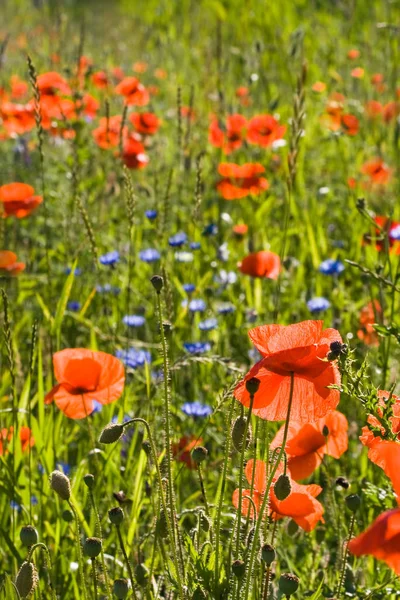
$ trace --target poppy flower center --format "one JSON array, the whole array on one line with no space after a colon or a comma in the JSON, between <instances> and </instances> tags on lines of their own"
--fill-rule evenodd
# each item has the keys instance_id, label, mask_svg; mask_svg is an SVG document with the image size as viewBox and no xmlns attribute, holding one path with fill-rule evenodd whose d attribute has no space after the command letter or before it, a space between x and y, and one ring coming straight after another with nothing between
<instances>
[{"instance_id":1,"label":"poppy flower center","mask_svg":"<svg viewBox=\"0 0 400 600\"><path fill-rule=\"evenodd\" d=\"M85 393L94 391L98 388L101 372L101 364L90 358L85 358L81 359L74 359L70 360L65 370L64 376L66 387L68 387L71 394L76 395L80 395Z\"/></svg>"}]
</instances>

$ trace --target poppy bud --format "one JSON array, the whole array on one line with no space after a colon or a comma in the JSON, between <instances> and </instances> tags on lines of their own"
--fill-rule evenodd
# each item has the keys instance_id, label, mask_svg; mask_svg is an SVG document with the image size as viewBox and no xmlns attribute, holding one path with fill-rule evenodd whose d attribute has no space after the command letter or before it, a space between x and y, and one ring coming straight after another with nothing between
<instances>
[{"instance_id":1,"label":"poppy bud","mask_svg":"<svg viewBox=\"0 0 400 600\"><path fill-rule=\"evenodd\" d=\"M274 547L268 544L264 544L262 547L261 552L262 560L267 564L265 565L270 566L275 559L276 557L276 553Z\"/></svg>"},{"instance_id":2,"label":"poppy bud","mask_svg":"<svg viewBox=\"0 0 400 600\"><path fill-rule=\"evenodd\" d=\"M32 526L31 525L27 525L27 526L22 527L20 531L20 539L23 545L28 547L32 546L37 543L38 543L38 533L36 529Z\"/></svg>"},{"instance_id":3,"label":"poppy bud","mask_svg":"<svg viewBox=\"0 0 400 600\"><path fill-rule=\"evenodd\" d=\"M246 389L250 395L254 396L257 392L259 388L260 384L260 380L255 377L253 377L246 381Z\"/></svg>"},{"instance_id":4,"label":"poppy bud","mask_svg":"<svg viewBox=\"0 0 400 600\"><path fill-rule=\"evenodd\" d=\"M192 597L191 596L191 600L207 600L207 598L206 594L203 589L199 586L194 590Z\"/></svg>"},{"instance_id":5,"label":"poppy bud","mask_svg":"<svg viewBox=\"0 0 400 600\"><path fill-rule=\"evenodd\" d=\"M144 452L145 452L147 456L150 456L151 454L151 445L149 440L144 440L142 443L142 448Z\"/></svg>"},{"instance_id":6,"label":"poppy bud","mask_svg":"<svg viewBox=\"0 0 400 600\"><path fill-rule=\"evenodd\" d=\"M244 561L237 559L232 564L232 571L234 574L238 579L242 579L244 577L246 569L246 565Z\"/></svg>"},{"instance_id":7,"label":"poppy bud","mask_svg":"<svg viewBox=\"0 0 400 600\"><path fill-rule=\"evenodd\" d=\"M341 476L337 478L335 483L344 489L348 489L350 486L350 482L349 484L348 480Z\"/></svg>"},{"instance_id":8,"label":"poppy bud","mask_svg":"<svg viewBox=\"0 0 400 600\"><path fill-rule=\"evenodd\" d=\"M138 563L135 568L135 577L138 584L138 585L142 586L146 585L147 582L149 577L149 571L147 567L142 563Z\"/></svg>"},{"instance_id":9,"label":"poppy bud","mask_svg":"<svg viewBox=\"0 0 400 600\"><path fill-rule=\"evenodd\" d=\"M118 526L123 522L124 518L124 512L122 508L118 506L111 509L109 509L108 514L110 520L113 524Z\"/></svg>"},{"instance_id":10,"label":"poppy bud","mask_svg":"<svg viewBox=\"0 0 400 600\"><path fill-rule=\"evenodd\" d=\"M164 510L162 509L161 508L156 524L156 532L162 539L166 539L168 536L168 527L166 515Z\"/></svg>"},{"instance_id":11,"label":"poppy bud","mask_svg":"<svg viewBox=\"0 0 400 600\"><path fill-rule=\"evenodd\" d=\"M159 275L153 275L150 280L153 286L157 293L160 293L163 287L163 282L164 284L163 277Z\"/></svg>"},{"instance_id":12,"label":"poppy bud","mask_svg":"<svg viewBox=\"0 0 400 600\"><path fill-rule=\"evenodd\" d=\"M83 478L84 482L90 491L91 490L94 488L95 483L95 479L93 475L91 474L86 474Z\"/></svg>"},{"instance_id":13,"label":"poppy bud","mask_svg":"<svg viewBox=\"0 0 400 600\"><path fill-rule=\"evenodd\" d=\"M361 499L359 495L355 494L354 494L347 496L345 500L347 506L351 512L356 513L359 508L361 503Z\"/></svg>"},{"instance_id":14,"label":"poppy bud","mask_svg":"<svg viewBox=\"0 0 400 600\"><path fill-rule=\"evenodd\" d=\"M21 566L17 574L15 581L15 585L21 598L25 598L32 594L36 588L38 583L38 575L37 570L35 566L32 562L25 561Z\"/></svg>"},{"instance_id":15,"label":"poppy bud","mask_svg":"<svg viewBox=\"0 0 400 600\"><path fill-rule=\"evenodd\" d=\"M116 597L120 600L124 600L127 596L129 592L129 585L127 580L125 579L118 579L114 581L113 588L113 592Z\"/></svg>"},{"instance_id":16,"label":"poppy bud","mask_svg":"<svg viewBox=\"0 0 400 600\"><path fill-rule=\"evenodd\" d=\"M60 471L56 470L50 474L50 485L53 490L64 500L69 500L71 495L70 481L66 475Z\"/></svg>"},{"instance_id":17,"label":"poppy bud","mask_svg":"<svg viewBox=\"0 0 400 600\"><path fill-rule=\"evenodd\" d=\"M93 559L97 557L100 553L102 548L102 543L101 539L94 537L90 537L85 539L85 541L83 545L83 553L87 556Z\"/></svg>"},{"instance_id":18,"label":"poppy bud","mask_svg":"<svg viewBox=\"0 0 400 600\"><path fill-rule=\"evenodd\" d=\"M364 198L358 198L356 204L357 209L360 210L365 210L366 206L366 202Z\"/></svg>"},{"instance_id":19,"label":"poppy bud","mask_svg":"<svg viewBox=\"0 0 400 600\"><path fill-rule=\"evenodd\" d=\"M284 500L290 495L291 491L291 485L289 477L283 474L278 477L278 478L274 486L274 493L278 500Z\"/></svg>"},{"instance_id":20,"label":"poppy bud","mask_svg":"<svg viewBox=\"0 0 400 600\"><path fill-rule=\"evenodd\" d=\"M64 521L68 523L73 521L74 517L73 513L71 510L67 509L68 510L64 510L62 514L62 518Z\"/></svg>"},{"instance_id":21,"label":"poppy bud","mask_svg":"<svg viewBox=\"0 0 400 600\"><path fill-rule=\"evenodd\" d=\"M280 576L279 583L279 588L282 593L288 597L289 597L297 591L299 584L299 578L293 574L285 573Z\"/></svg>"},{"instance_id":22,"label":"poppy bud","mask_svg":"<svg viewBox=\"0 0 400 600\"><path fill-rule=\"evenodd\" d=\"M193 460L196 464L200 464L202 462L206 459L208 454L208 450L204 447L200 446L197 446L192 452L192 456Z\"/></svg>"},{"instance_id":23,"label":"poppy bud","mask_svg":"<svg viewBox=\"0 0 400 600\"><path fill-rule=\"evenodd\" d=\"M201 529L205 532L209 531L211 527L211 521L209 517L203 512L205 511L200 511L199 514L199 520Z\"/></svg>"},{"instance_id":24,"label":"poppy bud","mask_svg":"<svg viewBox=\"0 0 400 600\"><path fill-rule=\"evenodd\" d=\"M247 421L245 417L239 416L235 421L232 428L231 434L233 445L238 452L241 452L243 447L245 431ZM245 446L246 450L250 444L251 440L251 427L249 423L247 434L247 438Z\"/></svg>"},{"instance_id":25,"label":"poppy bud","mask_svg":"<svg viewBox=\"0 0 400 600\"><path fill-rule=\"evenodd\" d=\"M124 431L123 425L116 423L110 423L104 428L99 437L99 442L103 444L109 444L114 443L120 439Z\"/></svg>"}]
</instances>

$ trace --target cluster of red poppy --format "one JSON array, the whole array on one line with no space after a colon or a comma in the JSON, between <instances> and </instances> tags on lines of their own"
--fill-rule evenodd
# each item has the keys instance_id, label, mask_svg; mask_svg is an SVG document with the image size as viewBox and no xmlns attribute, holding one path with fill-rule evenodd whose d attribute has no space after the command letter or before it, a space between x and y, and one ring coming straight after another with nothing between
<instances>
[{"instance_id":1,"label":"cluster of red poppy","mask_svg":"<svg viewBox=\"0 0 400 600\"><path fill-rule=\"evenodd\" d=\"M265 148L271 147L274 142L283 138L286 132L287 127L284 125L280 125L274 116L267 114L257 115L248 120L242 115L238 114L234 114L227 117L225 123L221 123L216 116L213 116L209 129L209 141L214 147L221 148L227 155L238 149L246 142Z\"/></svg>"},{"instance_id":2,"label":"cluster of red poppy","mask_svg":"<svg viewBox=\"0 0 400 600\"><path fill-rule=\"evenodd\" d=\"M12 443L14 430L12 426L9 428L4 428L0 430L0 456L4 455L5 453L9 451L8 449ZM27 451L29 447L33 447L35 442L31 431L29 427L23 426L19 430L19 439L21 444L21 448L23 452Z\"/></svg>"}]
</instances>

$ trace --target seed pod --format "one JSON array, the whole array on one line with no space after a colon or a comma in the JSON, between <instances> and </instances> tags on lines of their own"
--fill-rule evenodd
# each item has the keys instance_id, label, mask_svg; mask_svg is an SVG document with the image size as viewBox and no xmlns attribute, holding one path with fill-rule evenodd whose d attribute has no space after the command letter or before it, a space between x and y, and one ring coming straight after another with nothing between
<instances>
[{"instance_id":1,"label":"seed pod","mask_svg":"<svg viewBox=\"0 0 400 600\"><path fill-rule=\"evenodd\" d=\"M18 572L15 580L15 584L19 594L21 598L25 598L32 594L36 588L38 583L38 575L37 570L35 566L32 562L25 561L21 566Z\"/></svg>"},{"instance_id":2,"label":"seed pod","mask_svg":"<svg viewBox=\"0 0 400 600\"><path fill-rule=\"evenodd\" d=\"M63 511L62 516L63 520L68 523L73 521L74 517L73 513L71 510L67 509Z\"/></svg>"},{"instance_id":3,"label":"seed pod","mask_svg":"<svg viewBox=\"0 0 400 600\"><path fill-rule=\"evenodd\" d=\"M275 559L276 557L276 553L274 547L268 544L264 544L262 547L261 552L262 560L267 564L265 565L270 566Z\"/></svg>"},{"instance_id":4,"label":"seed pod","mask_svg":"<svg viewBox=\"0 0 400 600\"><path fill-rule=\"evenodd\" d=\"M95 479L93 475L91 474L85 474L83 478L84 482L88 488L88 489L92 490L94 487L95 483Z\"/></svg>"},{"instance_id":5,"label":"seed pod","mask_svg":"<svg viewBox=\"0 0 400 600\"><path fill-rule=\"evenodd\" d=\"M147 567L142 563L138 563L135 568L135 577L138 584L138 585L142 586L146 585L149 577L149 571Z\"/></svg>"},{"instance_id":6,"label":"seed pod","mask_svg":"<svg viewBox=\"0 0 400 600\"><path fill-rule=\"evenodd\" d=\"M349 481L345 478L341 476L339 476L336 480L336 484L344 489L348 489L350 486L350 485Z\"/></svg>"},{"instance_id":7,"label":"seed pod","mask_svg":"<svg viewBox=\"0 0 400 600\"><path fill-rule=\"evenodd\" d=\"M161 508L156 524L156 533L161 537L159 538L166 539L168 536L168 529L167 518L164 510L162 509Z\"/></svg>"},{"instance_id":8,"label":"seed pod","mask_svg":"<svg viewBox=\"0 0 400 600\"><path fill-rule=\"evenodd\" d=\"M83 545L83 553L87 556L93 559L97 557L101 552L102 547L102 543L101 539L94 537L90 537L85 539L85 541Z\"/></svg>"},{"instance_id":9,"label":"seed pod","mask_svg":"<svg viewBox=\"0 0 400 600\"><path fill-rule=\"evenodd\" d=\"M124 518L124 512L122 508L118 506L111 509L109 509L108 514L110 520L113 524L118 526L123 522Z\"/></svg>"},{"instance_id":10,"label":"seed pod","mask_svg":"<svg viewBox=\"0 0 400 600\"><path fill-rule=\"evenodd\" d=\"M293 574L285 573L280 576L279 583L279 588L283 595L289 597L294 594L297 590L299 585L299 578Z\"/></svg>"},{"instance_id":11,"label":"seed pod","mask_svg":"<svg viewBox=\"0 0 400 600\"><path fill-rule=\"evenodd\" d=\"M290 495L291 491L291 485L289 477L283 474L278 477L278 478L274 486L274 493L278 500L282 501L286 499Z\"/></svg>"},{"instance_id":12,"label":"seed pod","mask_svg":"<svg viewBox=\"0 0 400 600\"><path fill-rule=\"evenodd\" d=\"M53 490L64 500L69 500L71 495L70 481L66 475L60 471L56 470L50 474L50 485Z\"/></svg>"},{"instance_id":13,"label":"seed pod","mask_svg":"<svg viewBox=\"0 0 400 600\"><path fill-rule=\"evenodd\" d=\"M116 423L110 423L104 428L99 437L99 442L103 444L109 444L117 442L121 437L124 431L123 425Z\"/></svg>"},{"instance_id":14,"label":"seed pod","mask_svg":"<svg viewBox=\"0 0 400 600\"><path fill-rule=\"evenodd\" d=\"M192 455L193 460L196 464L200 464L202 462L206 459L208 454L208 450L204 447L200 446L198 446L192 450Z\"/></svg>"},{"instance_id":15,"label":"seed pod","mask_svg":"<svg viewBox=\"0 0 400 600\"><path fill-rule=\"evenodd\" d=\"M347 506L354 514L359 508L361 503L361 499L359 495L355 494L354 494L347 496L345 500Z\"/></svg>"},{"instance_id":16,"label":"seed pod","mask_svg":"<svg viewBox=\"0 0 400 600\"><path fill-rule=\"evenodd\" d=\"M31 525L27 525L27 526L22 527L20 531L20 539L23 545L28 547L32 546L37 543L38 543L38 533L36 529L32 526Z\"/></svg>"},{"instance_id":17,"label":"seed pod","mask_svg":"<svg viewBox=\"0 0 400 600\"><path fill-rule=\"evenodd\" d=\"M233 445L238 452L241 452L243 447L245 431L247 419L244 417L239 416L235 421L232 428L231 434ZM251 425L249 424L246 443L246 450L250 444L252 436L251 431Z\"/></svg>"},{"instance_id":18,"label":"seed pod","mask_svg":"<svg viewBox=\"0 0 400 600\"><path fill-rule=\"evenodd\" d=\"M127 596L129 592L129 585L127 580L125 579L118 579L114 581L113 588L113 592L116 597L120 600L124 600Z\"/></svg>"},{"instance_id":19,"label":"seed pod","mask_svg":"<svg viewBox=\"0 0 400 600\"><path fill-rule=\"evenodd\" d=\"M153 286L157 293L160 293L163 287L164 281L162 276L158 275L153 275L150 280Z\"/></svg>"},{"instance_id":20,"label":"seed pod","mask_svg":"<svg viewBox=\"0 0 400 600\"><path fill-rule=\"evenodd\" d=\"M246 390L247 390L249 394L254 396L257 392L259 388L260 384L260 380L258 378L254 377L246 381L245 386L246 384Z\"/></svg>"},{"instance_id":21,"label":"seed pod","mask_svg":"<svg viewBox=\"0 0 400 600\"><path fill-rule=\"evenodd\" d=\"M241 579L243 578L245 574L246 568L245 562L239 559L235 560L232 564L232 571L237 578L237 579Z\"/></svg>"}]
</instances>

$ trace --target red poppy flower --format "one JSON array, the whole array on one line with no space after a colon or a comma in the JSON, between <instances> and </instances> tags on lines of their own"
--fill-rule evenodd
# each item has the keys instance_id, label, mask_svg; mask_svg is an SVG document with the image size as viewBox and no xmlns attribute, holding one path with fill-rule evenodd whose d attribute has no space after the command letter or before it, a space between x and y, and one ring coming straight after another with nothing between
<instances>
[{"instance_id":1,"label":"red poppy flower","mask_svg":"<svg viewBox=\"0 0 400 600\"><path fill-rule=\"evenodd\" d=\"M245 406L249 406L250 396L246 389L246 381L254 377L260 379L260 387L254 399L253 412L264 419L274 421L285 420L287 416L292 372L294 376L293 398L290 421L304 423L311 422L323 417L337 406L340 394L338 390L327 387L340 384L340 373L336 363L325 360L332 342L341 342L341 335L334 329L323 330L323 322L310 320L287 326L279 325L265 325L249 330L249 337L263 358L252 368L237 386L234 392L235 397Z\"/></svg>"},{"instance_id":2,"label":"red poppy flower","mask_svg":"<svg viewBox=\"0 0 400 600\"><path fill-rule=\"evenodd\" d=\"M57 92L67 95L71 95L71 90L68 84L64 78L60 74L56 72L48 72L43 74L42 74L37 77L37 84L42 96L43 95L53 95Z\"/></svg>"},{"instance_id":3,"label":"red poppy flower","mask_svg":"<svg viewBox=\"0 0 400 600\"><path fill-rule=\"evenodd\" d=\"M34 110L32 104L16 104L9 102L3 102L0 107L1 124L9 136L18 135L22 135L32 130L35 126Z\"/></svg>"},{"instance_id":4,"label":"red poppy flower","mask_svg":"<svg viewBox=\"0 0 400 600\"><path fill-rule=\"evenodd\" d=\"M242 238L247 234L248 230L248 225L244 224L237 224L232 227L232 230L235 236L239 237L237 238Z\"/></svg>"},{"instance_id":5,"label":"red poppy flower","mask_svg":"<svg viewBox=\"0 0 400 600\"><path fill-rule=\"evenodd\" d=\"M288 460L288 465L293 479L297 481L309 477L321 463L325 454L337 459L348 449L348 423L346 417L338 411L332 411L324 417L313 423L302 424L298 423L289 425L289 431L285 449ZM282 445L284 430L283 425L276 435L270 446L272 450ZM328 436L324 435L324 428L327 428Z\"/></svg>"},{"instance_id":6,"label":"red poppy flower","mask_svg":"<svg viewBox=\"0 0 400 600\"><path fill-rule=\"evenodd\" d=\"M360 79L364 77L364 73L365 73L364 69L361 67L357 67L353 69L352 68L351 75L354 78Z\"/></svg>"},{"instance_id":7,"label":"red poppy flower","mask_svg":"<svg viewBox=\"0 0 400 600\"><path fill-rule=\"evenodd\" d=\"M382 159L378 158L366 162L361 168L361 172L369 177L371 183L383 185L387 184L389 182L391 175L391 169L386 165Z\"/></svg>"},{"instance_id":8,"label":"red poppy flower","mask_svg":"<svg viewBox=\"0 0 400 600\"><path fill-rule=\"evenodd\" d=\"M291 492L285 500L279 501L273 490L273 485L271 487L269 501L270 516L275 520L285 517L290 517L303 529L308 532L315 528L318 522L322 520L322 516L324 511L322 506L315 498L323 489L316 485L300 485L291 479ZM262 460L256 460L253 492L249 489L242 490L242 514L247 516L249 512L253 519L255 517L253 506L245 496L252 497L257 513L260 510L266 490L267 482L267 466ZM248 482L251 486L253 479L254 460L249 460L245 468L245 474ZM240 490L237 488L233 494L232 502L237 509L239 505L239 494ZM282 467L279 467L272 483L274 483L283 471ZM286 473L290 476L290 472Z\"/></svg>"},{"instance_id":9,"label":"red poppy flower","mask_svg":"<svg viewBox=\"0 0 400 600\"><path fill-rule=\"evenodd\" d=\"M146 155L145 150L143 144L130 135L125 141L123 147L122 158L126 166L130 169L140 169L146 167L149 161L148 155Z\"/></svg>"},{"instance_id":10,"label":"red poppy flower","mask_svg":"<svg viewBox=\"0 0 400 600\"><path fill-rule=\"evenodd\" d=\"M357 332L357 337L367 345L374 346L379 346L379 338L377 333L373 326L379 319L379 315L383 312L380 304L376 299L374 303L370 302L361 309L359 320L360 328Z\"/></svg>"},{"instance_id":11,"label":"red poppy flower","mask_svg":"<svg viewBox=\"0 0 400 600\"><path fill-rule=\"evenodd\" d=\"M92 413L94 409L94 401L104 404L108 404L117 400L123 392L125 379L123 363L110 354L84 349L77 348L61 350L53 355L54 374L58 384L46 396L45 401L47 405L54 400L58 408L67 416L73 419L81 419Z\"/></svg>"},{"instance_id":12,"label":"red poppy flower","mask_svg":"<svg viewBox=\"0 0 400 600\"><path fill-rule=\"evenodd\" d=\"M148 64L146 62L142 61L138 61L134 63L132 67L132 70L137 73L144 73L146 72L148 68Z\"/></svg>"},{"instance_id":13,"label":"red poppy flower","mask_svg":"<svg viewBox=\"0 0 400 600\"><path fill-rule=\"evenodd\" d=\"M279 255L269 251L261 251L253 253L246 256L242 261L239 268L242 273L254 277L258 277L272 279L277 279L281 270L281 263Z\"/></svg>"},{"instance_id":14,"label":"red poppy flower","mask_svg":"<svg viewBox=\"0 0 400 600\"><path fill-rule=\"evenodd\" d=\"M104 117L100 118L99 127L93 130L92 134L97 145L103 149L107 149L118 146L121 133L122 115L116 115L108 118ZM122 135L125 136L127 129L125 128Z\"/></svg>"},{"instance_id":15,"label":"red poppy flower","mask_svg":"<svg viewBox=\"0 0 400 600\"><path fill-rule=\"evenodd\" d=\"M348 51L347 56L350 60L356 60L360 55L360 51L356 49L352 49Z\"/></svg>"},{"instance_id":16,"label":"red poppy flower","mask_svg":"<svg viewBox=\"0 0 400 600\"><path fill-rule=\"evenodd\" d=\"M168 76L168 74L166 70L160 68L156 68L154 72L154 76L158 79L166 79Z\"/></svg>"},{"instance_id":17,"label":"red poppy flower","mask_svg":"<svg viewBox=\"0 0 400 600\"><path fill-rule=\"evenodd\" d=\"M111 72L112 72L112 75L115 81L122 81L124 78L125 77L123 69L120 67L114 67Z\"/></svg>"},{"instance_id":18,"label":"red poppy flower","mask_svg":"<svg viewBox=\"0 0 400 600\"><path fill-rule=\"evenodd\" d=\"M129 117L130 121L138 133L145 135L154 135L158 131L160 124L160 119L153 113L132 113Z\"/></svg>"},{"instance_id":19,"label":"red poppy flower","mask_svg":"<svg viewBox=\"0 0 400 600\"><path fill-rule=\"evenodd\" d=\"M180 112L181 112L181 116L192 121L192 122L196 120L196 112L190 107L186 106L182 106Z\"/></svg>"},{"instance_id":20,"label":"red poppy flower","mask_svg":"<svg viewBox=\"0 0 400 600\"><path fill-rule=\"evenodd\" d=\"M23 452L27 451L29 447L33 447L35 442L30 429L26 426L22 426L19 430L19 435L21 446ZM13 436L13 427L8 428L10 429L4 428L0 431L0 456L3 455L7 447L10 446Z\"/></svg>"},{"instance_id":21,"label":"red poppy flower","mask_svg":"<svg viewBox=\"0 0 400 600\"><path fill-rule=\"evenodd\" d=\"M13 252L5 250L1 250L0 253L0 274L5 273L11 275L16 275L25 269L25 264L21 262L17 262L17 255Z\"/></svg>"},{"instance_id":22,"label":"red poppy flower","mask_svg":"<svg viewBox=\"0 0 400 600\"><path fill-rule=\"evenodd\" d=\"M27 94L29 87L27 83L19 78L18 75L12 75L10 80L11 90L11 97L14 99L18 99L23 98Z\"/></svg>"},{"instance_id":23,"label":"red poppy flower","mask_svg":"<svg viewBox=\"0 0 400 600\"><path fill-rule=\"evenodd\" d=\"M220 163L218 170L223 179L217 184L217 188L224 199L231 200L243 198L249 195L258 195L269 188L269 183L266 178L260 177L260 174L265 172L265 168L260 163L246 163L242 166L232 163Z\"/></svg>"},{"instance_id":24,"label":"red poppy flower","mask_svg":"<svg viewBox=\"0 0 400 600\"><path fill-rule=\"evenodd\" d=\"M248 122L247 139L249 143L258 145L262 147L269 147L275 141L283 138L287 129L285 125L279 125L279 123L272 115L267 114L263 115L258 115L254 117Z\"/></svg>"},{"instance_id":25,"label":"red poppy flower","mask_svg":"<svg viewBox=\"0 0 400 600\"><path fill-rule=\"evenodd\" d=\"M79 113L83 114L91 119L94 119L100 107L100 102L90 94L84 94L83 97L75 102L75 110Z\"/></svg>"},{"instance_id":26,"label":"red poppy flower","mask_svg":"<svg viewBox=\"0 0 400 600\"><path fill-rule=\"evenodd\" d=\"M379 252L386 251L386 244L388 244L390 253L396 254L400 254L400 241L398 233L400 230L400 222L394 221L387 217L379 215L374 218L374 220L377 225L373 236L369 234L364 235L363 240L363 245L367 245L374 241L375 241L375 247Z\"/></svg>"},{"instance_id":27,"label":"red poppy flower","mask_svg":"<svg viewBox=\"0 0 400 600\"><path fill-rule=\"evenodd\" d=\"M98 71L94 73L93 73L91 77L92 82L95 87L99 89L106 89L109 83L107 73L104 71Z\"/></svg>"},{"instance_id":28,"label":"red poppy flower","mask_svg":"<svg viewBox=\"0 0 400 600\"><path fill-rule=\"evenodd\" d=\"M383 110L383 118L386 124L393 120L399 115L400 111L400 106L398 102L393 101L384 105Z\"/></svg>"},{"instance_id":29,"label":"red poppy flower","mask_svg":"<svg viewBox=\"0 0 400 600\"><path fill-rule=\"evenodd\" d=\"M312 90L317 93L321 93L325 91L326 89L326 84L322 82L318 81L314 83L312 87Z\"/></svg>"},{"instance_id":30,"label":"red poppy flower","mask_svg":"<svg viewBox=\"0 0 400 600\"><path fill-rule=\"evenodd\" d=\"M357 134L359 130L359 123L358 119L354 115L348 114L345 114L341 115L341 126L343 131L348 135L353 136Z\"/></svg>"},{"instance_id":31,"label":"red poppy flower","mask_svg":"<svg viewBox=\"0 0 400 600\"><path fill-rule=\"evenodd\" d=\"M241 147L245 138L245 130L247 122L246 118L239 114L235 114L227 117L225 126L221 127L216 117L213 118L209 128L209 141L214 147L223 148L224 152L228 154Z\"/></svg>"},{"instance_id":32,"label":"red poppy flower","mask_svg":"<svg viewBox=\"0 0 400 600\"><path fill-rule=\"evenodd\" d=\"M116 94L121 95L125 97L125 103L129 105L143 106L149 103L150 97L148 92L144 86L137 78L133 77L126 77L116 86L115 90Z\"/></svg>"},{"instance_id":33,"label":"red poppy flower","mask_svg":"<svg viewBox=\"0 0 400 600\"><path fill-rule=\"evenodd\" d=\"M368 117L371 118L375 118L381 116L382 116L383 110L383 106L380 102L373 100L366 102L365 109L365 111Z\"/></svg>"},{"instance_id":34,"label":"red poppy flower","mask_svg":"<svg viewBox=\"0 0 400 600\"><path fill-rule=\"evenodd\" d=\"M202 438L198 438L194 436L182 436L178 442L171 445L171 451L173 456L178 462L182 462L186 464L190 469L196 469L196 464L192 458L192 453L193 449L197 446L201 446L203 442Z\"/></svg>"},{"instance_id":35,"label":"red poppy flower","mask_svg":"<svg viewBox=\"0 0 400 600\"><path fill-rule=\"evenodd\" d=\"M11 216L15 216L18 218L23 218L28 215L43 202L43 197L34 194L34 189L32 186L22 183L10 183L0 187L0 201L3 205L4 217Z\"/></svg>"}]
</instances>

